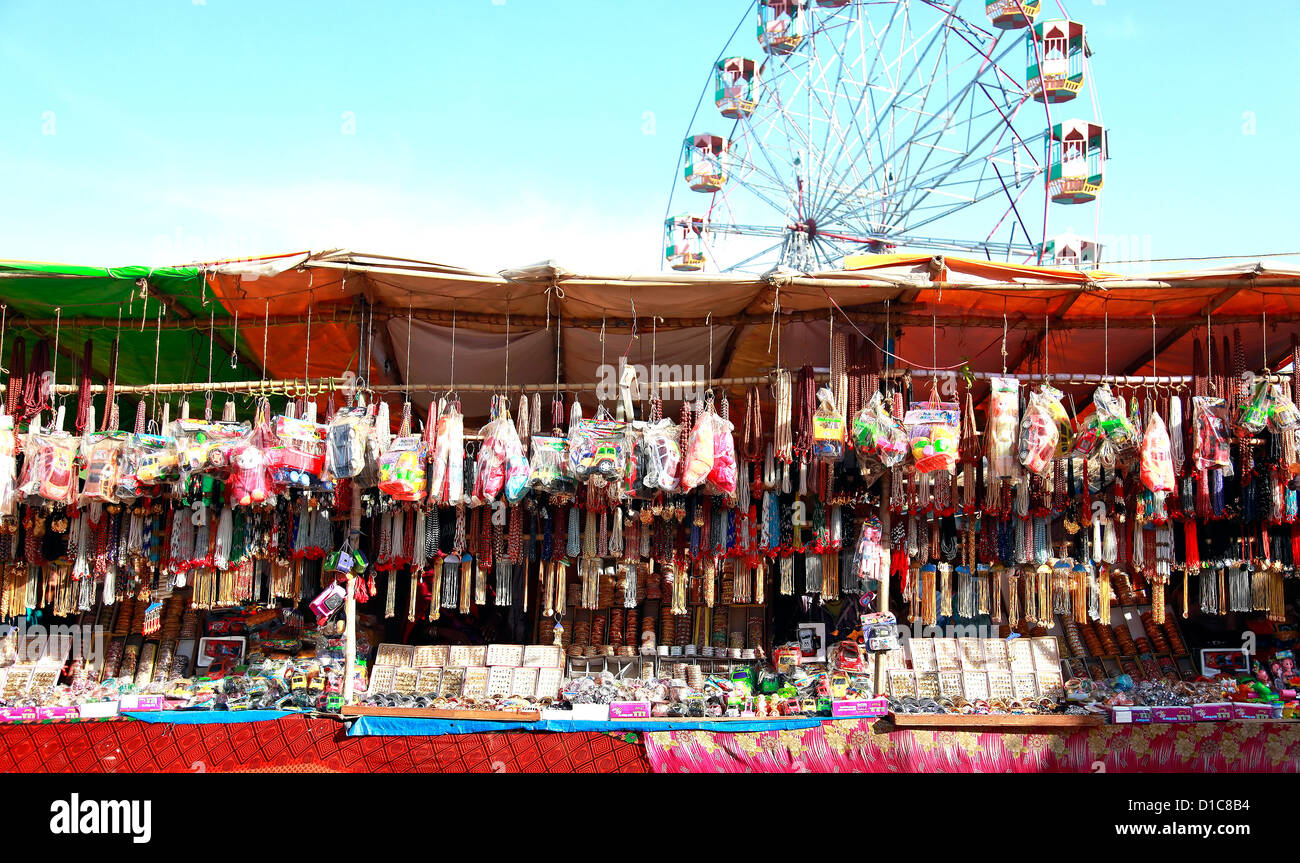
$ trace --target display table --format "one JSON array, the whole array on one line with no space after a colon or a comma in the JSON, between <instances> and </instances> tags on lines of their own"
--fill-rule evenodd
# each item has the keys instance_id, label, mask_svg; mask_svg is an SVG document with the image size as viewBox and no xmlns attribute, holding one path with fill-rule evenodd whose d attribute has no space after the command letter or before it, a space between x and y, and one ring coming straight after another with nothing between
<instances>
[{"instance_id":1,"label":"display table","mask_svg":"<svg viewBox=\"0 0 1300 863\"><path fill-rule=\"evenodd\" d=\"M0 771L57 772L918 772L1300 772L1300 722L1273 721L1099 726L1088 728L974 730L899 728L887 719L819 720L810 718L724 722L705 720L638 720L627 723L541 721L515 731L472 721L457 727L424 725L455 720L364 717L369 728L348 730L340 720L301 716L171 711L115 720L0 726Z\"/></svg>"}]
</instances>

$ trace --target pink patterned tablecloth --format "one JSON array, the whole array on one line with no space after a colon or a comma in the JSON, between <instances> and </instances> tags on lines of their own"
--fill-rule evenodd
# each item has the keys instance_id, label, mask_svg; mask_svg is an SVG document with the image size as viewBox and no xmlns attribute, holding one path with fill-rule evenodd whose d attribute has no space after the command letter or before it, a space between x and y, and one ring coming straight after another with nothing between
<instances>
[{"instance_id":1,"label":"pink patterned tablecloth","mask_svg":"<svg viewBox=\"0 0 1300 863\"><path fill-rule=\"evenodd\" d=\"M823 722L818 728L730 734L707 731L648 732L643 737L654 772L1300 772L1300 722L1236 722L1102 726L1084 731L1030 733L894 730L887 720L840 720Z\"/></svg>"}]
</instances>

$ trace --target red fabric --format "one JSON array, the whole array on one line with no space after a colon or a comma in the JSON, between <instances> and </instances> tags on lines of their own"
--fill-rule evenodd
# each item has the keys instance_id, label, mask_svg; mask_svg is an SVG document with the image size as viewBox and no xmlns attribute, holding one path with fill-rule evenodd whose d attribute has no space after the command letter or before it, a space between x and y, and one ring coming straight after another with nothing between
<instances>
[{"instance_id":1,"label":"red fabric","mask_svg":"<svg viewBox=\"0 0 1300 863\"><path fill-rule=\"evenodd\" d=\"M863 720L822 722L817 728L728 734L706 731L651 732L644 735L646 748L655 772L757 773L762 772L909 772L932 773L977 772L1300 772L1300 725L1290 722L1236 722L1100 726L1086 731L1029 734L1013 732L890 730L888 723Z\"/></svg>"},{"instance_id":2,"label":"red fabric","mask_svg":"<svg viewBox=\"0 0 1300 863\"><path fill-rule=\"evenodd\" d=\"M0 728L0 772L70 772L83 773L144 772L550 772L610 773L651 772L642 743L599 732L551 733L514 732L410 737L345 737L342 725L330 720L290 717L269 722L191 725L124 721L13 725Z\"/></svg>"}]
</instances>

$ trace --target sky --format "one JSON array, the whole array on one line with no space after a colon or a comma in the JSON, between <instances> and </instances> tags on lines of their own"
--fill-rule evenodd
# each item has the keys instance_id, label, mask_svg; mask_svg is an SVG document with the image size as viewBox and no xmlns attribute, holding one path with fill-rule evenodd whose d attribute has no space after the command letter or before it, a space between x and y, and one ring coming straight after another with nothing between
<instances>
[{"instance_id":1,"label":"sky","mask_svg":"<svg viewBox=\"0 0 1300 863\"><path fill-rule=\"evenodd\" d=\"M409 256L493 272L551 258L570 270L615 274L659 270L662 224L682 142L714 58L739 22L750 33L749 0L453 0L373 4L238 0L157 0L153 2L0 2L0 162L7 204L0 213L0 258L97 265L164 264L331 248ZM1150 259L1298 252L1291 212L1300 182L1290 170L1300 132L1295 90L1300 77L1300 3L1260 0L1241 15L1223 4L1164 0L1075 0L1070 11L1088 27L1097 97L1111 139L1100 238L1121 271L1166 270L1178 264ZM961 13L983 22L983 3L961 0ZM1092 216L1058 221L1053 226L1091 228Z\"/></svg>"}]
</instances>

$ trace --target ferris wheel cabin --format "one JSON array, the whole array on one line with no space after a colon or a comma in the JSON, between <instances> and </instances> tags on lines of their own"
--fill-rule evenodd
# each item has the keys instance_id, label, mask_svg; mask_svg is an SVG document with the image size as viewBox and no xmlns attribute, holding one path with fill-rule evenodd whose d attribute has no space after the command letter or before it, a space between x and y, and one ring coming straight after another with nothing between
<instances>
[{"instance_id":1,"label":"ferris wheel cabin","mask_svg":"<svg viewBox=\"0 0 1300 863\"><path fill-rule=\"evenodd\" d=\"M759 16L758 37L759 44L766 53L772 55L787 55L793 53L803 41L808 29L808 0L759 0L758 7Z\"/></svg>"},{"instance_id":2,"label":"ferris wheel cabin","mask_svg":"<svg viewBox=\"0 0 1300 863\"><path fill-rule=\"evenodd\" d=\"M704 266L703 239L704 221L702 217L685 214L669 218L665 222L665 257L672 269L677 271L692 272L701 270Z\"/></svg>"},{"instance_id":3,"label":"ferris wheel cabin","mask_svg":"<svg viewBox=\"0 0 1300 863\"><path fill-rule=\"evenodd\" d=\"M684 142L685 178L691 190L704 193L713 193L719 191L727 180L727 158L730 142L721 136L709 134L701 134L687 137Z\"/></svg>"},{"instance_id":4,"label":"ferris wheel cabin","mask_svg":"<svg viewBox=\"0 0 1300 863\"><path fill-rule=\"evenodd\" d=\"M1068 233L1047 240L1042 246L1042 261L1046 264L1061 267L1069 267L1077 269L1095 269L1099 263L1102 245L1096 242L1080 238L1076 235Z\"/></svg>"},{"instance_id":5,"label":"ferris wheel cabin","mask_svg":"<svg viewBox=\"0 0 1300 863\"><path fill-rule=\"evenodd\" d=\"M737 57L724 59L718 62L715 69L715 103L723 117L730 119L741 119L749 117L755 109L757 103L754 97L754 90L757 72L757 63L752 59Z\"/></svg>"},{"instance_id":6,"label":"ferris wheel cabin","mask_svg":"<svg viewBox=\"0 0 1300 863\"><path fill-rule=\"evenodd\" d=\"M1049 136L1048 181L1048 195L1054 203L1070 204L1088 203L1095 199L1103 184L1106 153L1106 135L1102 125L1079 120L1070 120L1053 126Z\"/></svg>"},{"instance_id":7,"label":"ferris wheel cabin","mask_svg":"<svg viewBox=\"0 0 1300 863\"><path fill-rule=\"evenodd\" d=\"M1041 0L986 0L986 13L993 25L1000 29L1019 29L1027 26L1036 18L1041 6Z\"/></svg>"},{"instance_id":8,"label":"ferris wheel cabin","mask_svg":"<svg viewBox=\"0 0 1300 863\"><path fill-rule=\"evenodd\" d=\"M1027 38L1027 89L1035 100L1056 104L1074 99L1082 88L1084 81L1084 58L1087 52L1083 23L1060 19L1037 23L1031 28Z\"/></svg>"}]
</instances>

